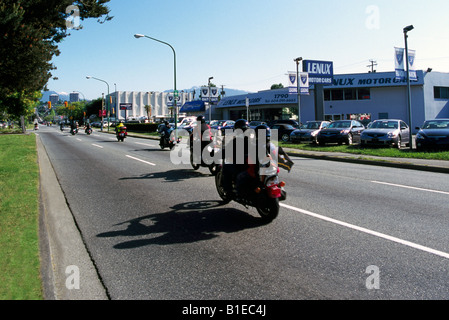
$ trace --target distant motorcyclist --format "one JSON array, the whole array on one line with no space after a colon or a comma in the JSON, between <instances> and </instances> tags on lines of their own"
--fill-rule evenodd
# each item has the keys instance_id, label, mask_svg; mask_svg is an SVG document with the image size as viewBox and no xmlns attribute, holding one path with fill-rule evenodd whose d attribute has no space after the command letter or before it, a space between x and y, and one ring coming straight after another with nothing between
<instances>
[{"instance_id":1,"label":"distant motorcyclist","mask_svg":"<svg viewBox=\"0 0 449 320\"><path fill-rule=\"evenodd\" d=\"M196 118L196 126L190 135L190 143L191 151L194 152L194 157L196 164L201 162L202 153L205 147L209 145L213 139L210 125L206 123L204 116L201 115ZM201 146L200 152L201 153L197 154L199 150L194 149L194 141L199 141Z\"/></svg>"},{"instance_id":2,"label":"distant motorcyclist","mask_svg":"<svg viewBox=\"0 0 449 320\"><path fill-rule=\"evenodd\" d=\"M76 122L72 120L71 123L71 131L72 135L74 135L78 133L78 126Z\"/></svg>"},{"instance_id":3,"label":"distant motorcyclist","mask_svg":"<svg viewBox=\"0 0 449 320\"><path fill-rule=\"evenodd\" d=\"M164 124L165 125L161 127L160 132L160 144L163 145L164 145L164 139L169 139L171 134L173 130L173 128L168 121L165 121Z\"/></svg>"},{"instance_id":4,"label":"distant motorcyclist","mask_svg":"<svg viewBox=\"0 0 449 320\"><path fill-rule=\"evenodd\" d=\"M120 128L125 126L124 125L124 124L122 120L121 119L118 125L117 124L115 131L116 129L116 133L119 133L120 132Z\"/></svg>"}]
</instances>

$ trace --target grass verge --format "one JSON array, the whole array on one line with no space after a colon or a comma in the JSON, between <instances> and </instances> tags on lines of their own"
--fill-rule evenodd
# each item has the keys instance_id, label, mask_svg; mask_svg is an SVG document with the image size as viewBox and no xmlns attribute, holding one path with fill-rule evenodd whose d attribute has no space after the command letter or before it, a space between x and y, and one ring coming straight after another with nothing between
<instances>
[{"instance_id":1,"label":"grass verge","mask_svg":"<svg viewBox=\"0 0 449 320\"><path fill-rule=\"evenodd\" d=\"M449 151L421 152L407 148L400 149L394 148L367 147L363 148L358 145L332 145L322 146L310 144L279 143L282 147L319 152L337 152L354 154L366 156L401 158L431 159L436 160L449 160Z\"/></svg>"},{"instance_id":2,"label":"grass verge","mask_svg":"<svg viewBox=\"0 0 449 320\"><path fill-rule=\"evenodd\" d=\"M37 155L35 135L13 135L0 135L0 264L0 300L43 300L40 270L38 230L39 204L39 170L37 160Z\"/></svg>"}]
</instances>

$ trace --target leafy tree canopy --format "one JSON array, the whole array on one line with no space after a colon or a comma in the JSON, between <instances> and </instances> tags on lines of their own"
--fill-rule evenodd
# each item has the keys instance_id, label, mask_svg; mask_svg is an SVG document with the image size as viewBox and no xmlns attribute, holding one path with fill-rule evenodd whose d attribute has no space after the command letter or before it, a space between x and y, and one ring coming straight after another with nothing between
<instances>
[{"instance_id":1,"label":"leafy tree canopy","mask_svg":"<svg viewBox=\"0 0 449 320\"><path fill-rule=\"evenodd\" d=\"M109 9L106 5L110 0L0 0L0 111L5 111L16 116L24 115L24 108L22 102L35 92L44 89L48 80L52 76L50 71L57 68L50 62L54 56L59 56L58 44L69 35L71 29L67 29L67 19L74 14L74 10L66 10L71 6L76 6L79 10L79 17L81 21L90 18L97 18L100 23L110 20Z\"/></svg>"}]
</instances>

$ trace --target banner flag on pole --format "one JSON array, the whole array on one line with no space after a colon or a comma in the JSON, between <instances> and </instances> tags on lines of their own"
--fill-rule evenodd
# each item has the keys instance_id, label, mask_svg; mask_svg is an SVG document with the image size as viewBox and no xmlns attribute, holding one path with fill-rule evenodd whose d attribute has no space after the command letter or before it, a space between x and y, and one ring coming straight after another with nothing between
<instances>
[{"instance_id":1,"label":"banner flag on pole","mask_svg":"<svg viewBox=\"0 0 449 320\"><path fill-rule=\"evenodd\" d=\"M301 73L300 74L300 94L303 95L309 95L309 76L307 72L303 72Z\"/></svg>"},{"instance_id":2,"label":"banner flag on pole","mask_svg":"<svg viewBox=\"0 0 449 320\"><path fill-rule=\"evenodd\" d=\"M288 82L289 94L297 94L298 87L297 78L296 72L289 72L288 77L289 78Z\"/></svg>"},{"instance_id":3,"label":"banner flag on pole","mask_svg":"<svg viewBox=\"0 0 449 320\"><path fill-rule=\"evenodd\" d=\"M211 98L211 102L218 102L219 98L219 89L216 87L211 87L210 90Z\"/></svg>"},{"instance_id":4,"label":"banner flag on pole","mask_svg":"<svg viewBox=\"0 0 449 320\"><path fill-rule=\"evenodd\" d=\"M409 70L410 80L413 81L417 81L416 67L415 65L416 51L414 50L410 50L409 48L408 53L409 62L408 60L409 65Z\"/></svg>"},{"instance_id":5,"label":"banner flag on pole","mask_svg":"<svg viewBox=\"0 0 449 320\"><path fill-rule=\"evenodd\" d=\"M205 102L208 102L209 100L209 87L201 87L201 100Z\"/></svg>"},{"instance_id":6,"label":"banner flag on pole","mask_svg":"<svg viewBox=\"0 0 449 320\"><path fill-rule=\"evenodd\" d=\"M395 65L396 79L399 80L404 80L406 77L404 65L404 53L405 49L403 48L399 48L395 47Z\"/></svg>"}]
</instances>

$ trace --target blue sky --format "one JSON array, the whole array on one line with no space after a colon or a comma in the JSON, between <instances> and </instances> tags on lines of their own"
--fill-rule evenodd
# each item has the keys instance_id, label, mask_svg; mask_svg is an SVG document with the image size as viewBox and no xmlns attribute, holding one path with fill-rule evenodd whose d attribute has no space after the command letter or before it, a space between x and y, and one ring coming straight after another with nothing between
<instances>
[{"instance_id":1,"label":"blue sky","mask_svg":"<svg viewBox=\"0 0 449 320\"><path fill-rule=\"evenodd\" d=\"M170 43L176 49L177 61L177 88L181 90L206 84L209 77L214 77L212 82L218 86L255 92L268 89L275 83L287 84L287 72L296 70L294 58L301 56L305 59L333 61L335 74L368 72L369 59L376 60L378 72L394 70L394 47L404 47L403 28L411 24L416 28L409 33L409 47L416 50L417 68L424 69L431 67L434 71L449 72L449 1L445 0L378 0L317 0L313 1L293 0L167 0L163 1L131 0L113 0L108 4L114 19L101 25L94 20L82 21L83 30L73 30L60 46L61 55L52 60L57 69L51 73L60 80L49 80L48 90L63 92L79 91L88 99L95 99L107 92L107 86L102 82L85 79L89 75L109 82L111 92L115 91L115 85L119 91L162 91L173 89L173 53L169 47L146 38L135 39L133 35L139 33Z\"/></svg>"}]
</instances>

